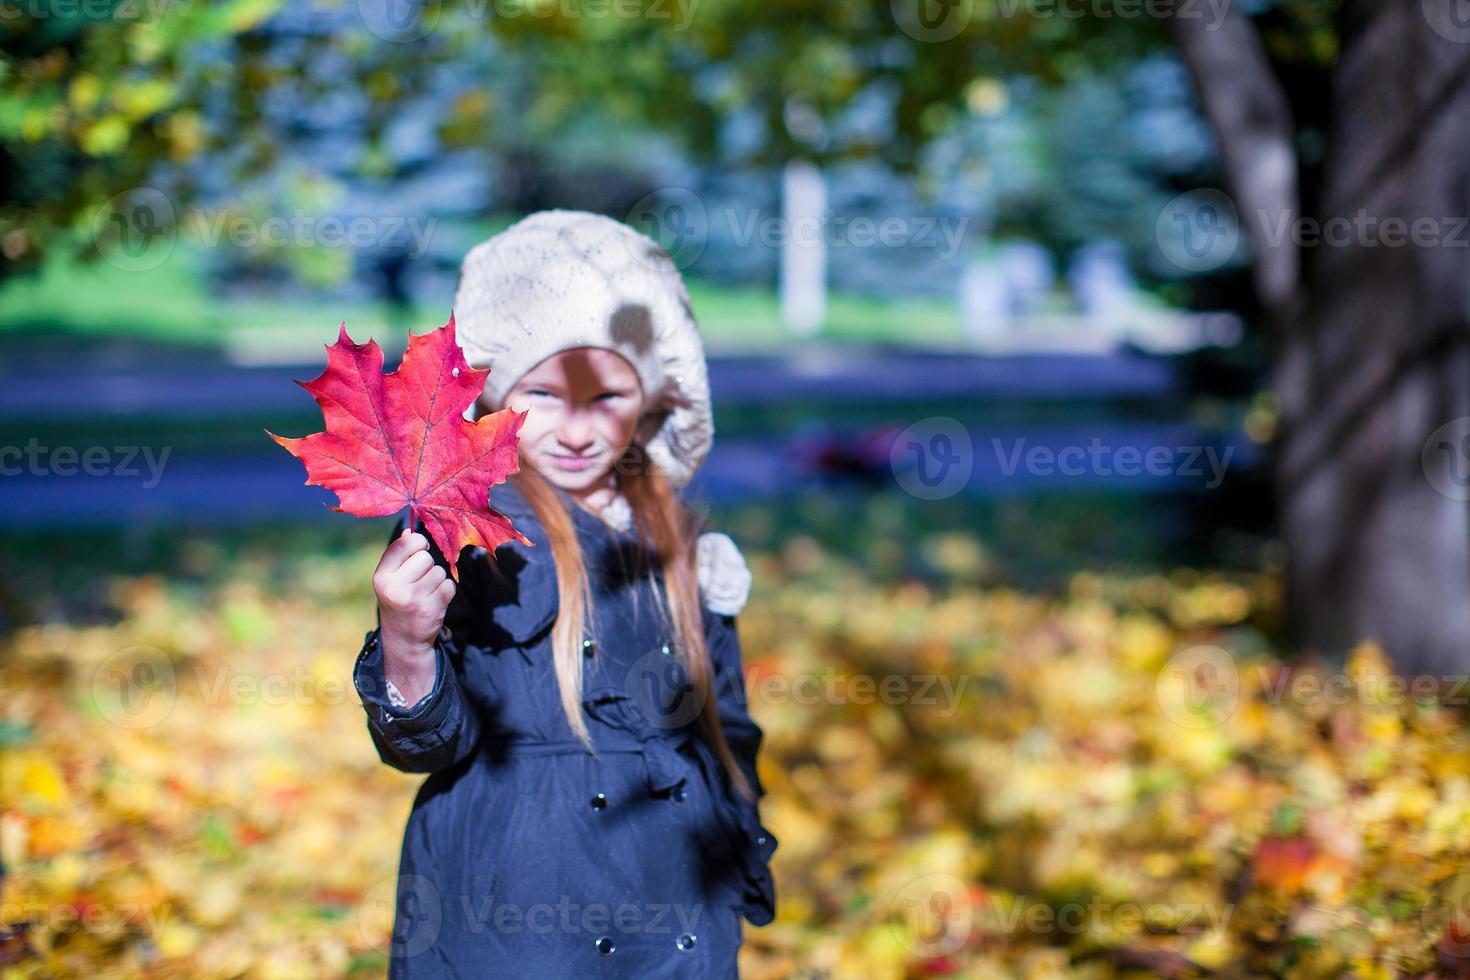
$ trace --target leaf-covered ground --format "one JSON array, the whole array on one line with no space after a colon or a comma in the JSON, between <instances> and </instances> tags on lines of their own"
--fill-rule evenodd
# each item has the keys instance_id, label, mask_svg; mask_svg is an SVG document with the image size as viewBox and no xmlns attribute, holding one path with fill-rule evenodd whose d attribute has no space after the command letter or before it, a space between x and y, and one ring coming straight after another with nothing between
<instances>
[{"instance_id":1,"label":"leaf-covered ground","mask_svg":"<svg viewBox=\"0 0 1470 980\"><path fill-rule=\"evenodd\" d=\"M1288 976L1469 975L1470 739L1459 711L1388 683L1383 654L1366 644L1344 668L1299 664L1289 673L1253 624L1269 619L1276 602L1272 581L1185 571L1163 575L1075 575L1059 594L1007 590L984 572L984 548L966 532L939 532L912 543L938 575L879 577L802 536L750 556L758 588L741 620L753 714L766 729L764 821L777 835L778 921L747 929L742 971L749 978ZM396 773L377 761L348 674L372 616L368 577L381 545L295 556L284 572L258 552L228 553L202 541L190 551L187 576L128 575L97 582L103 621L61 615L11 633L0 650L0 852L8 869L1 906L3 977L314 977L383 974L400 836L419 778Z\"/></svg>"}]
</instances>

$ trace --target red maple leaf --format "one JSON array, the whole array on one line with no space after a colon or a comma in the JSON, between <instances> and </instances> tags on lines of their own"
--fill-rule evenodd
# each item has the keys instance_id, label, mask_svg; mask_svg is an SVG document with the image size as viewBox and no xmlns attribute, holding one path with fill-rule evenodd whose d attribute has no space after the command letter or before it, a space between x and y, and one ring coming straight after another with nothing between
<instances>
[{"instance_id":1,"label":"red maple leaf","mask_svg":"<svg viewBox=\"0 0 1470 980\"><path fill-rule=\"evenodd\" d=\"M363 517L387 516L408 506L447 559L451 576L458 582L457 557L464 546L479 545L492 551L510 538L530 544L503 515L488 506L488 489L519 469L518 434L526 413L506 409L469 422L462 415L481 393L489 369L471 369L456 341L453 314L444 326L421 335L411 335L399 369L384 375L382 351L376 341L354 344L341 324L337 343L326 347L329 362L321 375L309 382L296 381L311 394L323 411L326 431L295 439L265 432L307 466L307 485L323 486L337 493L341 505L330 508Z\"/></svg>"}]
</instances>

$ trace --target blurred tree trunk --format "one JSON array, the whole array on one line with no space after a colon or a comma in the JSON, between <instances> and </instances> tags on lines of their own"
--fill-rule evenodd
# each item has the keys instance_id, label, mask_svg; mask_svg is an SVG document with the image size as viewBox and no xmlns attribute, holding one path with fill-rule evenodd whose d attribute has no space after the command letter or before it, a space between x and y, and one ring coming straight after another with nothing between
<instances>
[{"instance_id":1,"label":"blurred tree trunk","mask_svg":"<svg viewBox=\"0 0 1470 980\"><path fill-rule=\"evenodd\" d=\"M1213 31L1203 20L1178 18L1171 24L1219 142L1231 191L1255 253L1255 286L1274 328L1272 384L1280 408L1276 484L1281 533L1286 550L1289 618L1294 638L1304 648L1338 655L1362 638L1378 639L1402 671L1448 673L1470 667L1470 505L1456 480L1466 463L1470 421L1427 443L1442 426L1470 416L1470 195L1470 24L1453 20L1454 0L1421 3L1342 0L1340 28L1341 50L1331 83L1334 112L1317 211L1305 226L1325 231L1317 242L1277 238L1286 224L1302 218L1293 120L1253 23L1235 8ZM1433 242L1419 245L1410 236L1416 224Z\"/></svg>"}]
</instances>

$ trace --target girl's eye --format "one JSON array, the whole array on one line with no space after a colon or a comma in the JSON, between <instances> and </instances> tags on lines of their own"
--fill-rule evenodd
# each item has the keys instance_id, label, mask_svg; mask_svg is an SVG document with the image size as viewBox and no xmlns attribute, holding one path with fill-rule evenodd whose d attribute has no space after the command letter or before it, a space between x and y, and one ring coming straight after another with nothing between
<instances>
[{"instance_id":1,"label":"girl's eye","mask_svg":"<svg viewBox=\"0 0 1470 980\"><path fill-rule=\"evenodd\" d=\"M535 388L528 390L526 394L537 397L554 397L553 393L545 389Z\"/></svg>"}]
</instances>

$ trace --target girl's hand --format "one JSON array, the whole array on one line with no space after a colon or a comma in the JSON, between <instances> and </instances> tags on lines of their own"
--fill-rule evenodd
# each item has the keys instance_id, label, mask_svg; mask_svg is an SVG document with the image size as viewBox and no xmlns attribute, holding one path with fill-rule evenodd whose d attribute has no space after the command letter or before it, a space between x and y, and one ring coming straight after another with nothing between
<instances>
[{"instance_id":1,"label":"girl's hand","mask_svg":"<svg viewBox=\"0 0 1470 980\"><path fill-rule=\"evenodd\" d=\"M435 563L430 552L428 539L422 534L405 528L404 532L387 547L373 575L373 586L377 597L380 621L380 631L385 659L391 661L405 657L423 659L432 656L434 639L442 625L449 605L456 593L455 583L448 576L444 568Z\"/></svg>"}]
</instances>

